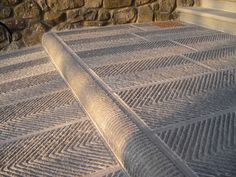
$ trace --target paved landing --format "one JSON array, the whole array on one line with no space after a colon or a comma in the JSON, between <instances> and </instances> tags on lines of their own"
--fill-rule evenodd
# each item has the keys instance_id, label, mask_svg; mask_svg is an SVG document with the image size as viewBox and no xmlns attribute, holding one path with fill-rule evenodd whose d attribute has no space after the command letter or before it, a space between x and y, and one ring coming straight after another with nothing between
<instances>
[{"instance_id":1,"label":"paved landing","mask_svg":"<svg viewBox=\"0 0 236 177\"><path fill-rule=\"evenodd\" d=\"M158 26L150 25L129 25L116 27L80 30L72 32L64 32L59 34L64 40L77 54L109 87L112 92L117 95L133 110L143 123L171 149L172 153L177 154L192 171L199 176L236 176L236 60L236 36L215 31L187 24L173 28L158 28Z\"/></svg>"},{"instance_id":2,"label":"paved landing","mask_svg":"<svg viewBox=\"0 0 236 177\"><path fill-rule=\"evenodd\" d=\"M128 153L138 153L144 156L154 159L158 166L148 165L153 166L153 176L187 176L183 168L189 170L192 176L207 177L236 177L236 36L192 25L184 24L174 27L159 27L154 24L135 24L131 25L112 26L96 28L86 28L60 32L56 33L77 55L106 85L111 93L116 96L130 109L152 138L146 140L142 129L132 128L133 133L129 128L129 120L126 127L120 127L120 132L128 131L135 135L135 143L127 145ZM78 101L49 58L45 50L41 47L35 47L6 54L0 56L0 176L97 176L118 177L139 176L148 177L142 171L142 166L138 166L134 169L129 169L130 164L137 162L118 159L114 154L120 150L107 146L107 139L102 136L93 122L93 117L89 117L83 107L82 103ZM139 147L131 147L138 142L140 137L141 142L148 142ZM159 146L166 147L167 151L163 151ZM114 127L119 126L119 122L115 122ZM142 159L146 163L150 159ZM170 156L180 160L173 160ZM156 142L154 137L161 141ZM150 156L143 155L148 152Z\"/></svg>"}]
</instances>

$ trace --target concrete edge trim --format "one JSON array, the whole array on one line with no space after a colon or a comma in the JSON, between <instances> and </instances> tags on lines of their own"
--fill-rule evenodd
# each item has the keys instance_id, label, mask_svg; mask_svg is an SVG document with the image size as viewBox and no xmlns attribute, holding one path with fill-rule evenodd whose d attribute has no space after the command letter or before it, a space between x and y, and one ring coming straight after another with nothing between
<instances>
[{"instance_id":1,"label":"concrete edge trim","mask_svg":"<svg viewBox=\"0 0 236 177\"><path fill-rule=\"evenodd\" d=\"M72 90L88 114L89 114L92 121L98 129L102 136L105 140L113 152L124 169L126 168L123 162L116 153L116 149L115 151L114 148L120 148L118 147L114 147L109 143L110 141L104 136L104 132L101 127L96 120L94 120L89 111L86 110L83 103L89 100L81 100L76 93L76 92L80 91L72 86L69 81L68 83L66 74L69 74L64 72L62 66L58 66L62 63L54 61L59 59L61 61L66 59L68 61L64 63L68 66L64 66L68 71L68 68L73 67L77 70L82 73L83 72L90 77L93 81L92 88L93 92L97 92L94 85L97 85L102 91L106 93L107 99L111 100L115 104L117 105L120 110L128 116L134 125L138 127L143 134L155 144L156 148L159 148L164 155L186 176L191 177L197 177L197 175L191 170L187 164L174 153L170 150L168 146L148 128L146 124L122 101L116 94L114 94L108 86L80 59L72 49L68 47L62 39L58 37L56 33L49 32L44 35L42 42L43 46L49 55L51 59L56 66L59 71ZM73 63L78 65L80 68L73 65ZM134 162L137 163L143 164L140 162ZM138 166L136 164L136 169Z\"/></svg>"}]
</instances>

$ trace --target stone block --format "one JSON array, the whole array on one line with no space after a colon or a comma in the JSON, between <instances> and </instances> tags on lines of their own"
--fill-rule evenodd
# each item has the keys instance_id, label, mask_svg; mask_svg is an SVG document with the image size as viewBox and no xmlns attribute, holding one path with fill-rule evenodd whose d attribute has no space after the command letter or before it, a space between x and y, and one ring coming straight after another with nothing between
<instances>
[{"instance_id":1,"label":"stone block","mask_svg":"<svg viewBox=\"0 0 236 177\"><path fill-rule=\"evenodd\" d=\"M27 0L22 3L16 6L14 10L15 14L15 17L21 19L19 18L30 19L35 18L39 18L41 14L41 11L39 7L35 1L33 0Z\"/></svg>"},{"instance_id":2,"label":"stone block","mask_svg":"<svg viewBox=\"0 0 236 177\"><path fill-rule=\"evenodd\" d=\"M12 9L9 7L0 7L0 19L4 19L10 17L12 13Z\"/></svg>"},{"instance_id":3,"label":"stone block","mask_svg":"<svg viewBox=\"0 0 236 177\"><path fill-rule=\"evenodd\" d=\"M166 12L159 12L161 13L157 13L156 16L156 20L159 21L167 21L171 19L171 14Z\"/></svg>"},{"instance_id":4,"label":"stone block","mask_svg":"<svg viewBox=\"0 0 236 177\"><path fill-rule=\"evenodd\" d=\"M136 7L137 6L143 5L154 1L156 0L136 0L135 3Z\"/></svg>"},{"instance_id":5,"label":"stone block","mask_svg":"<svg viewBox=\"0 0 236 177\"><path fill-rule=\"evenodd\" d=\"M6 37L4 29L1 25L0 28L0 43L5 41L6 39Z\"/></svg>"},{"instance_id":6,"label":"stone block","mask_svg":"<svg viewBox=\"0 0 236 177\"><path fill-rule=\"evenodd\" d=\"M97 10L95 9L85 9L84 12L84 19L90 21L92 21L96 19L97 15Z\"/></svg>"},{"instance_id":7,"label":"stone block","mask_svg":"<svg viewBox=\"0 0 236 177\"><path fill-rule=\"evenodd\" d=\"M155 2L150 5L152 9L154 12L154 13L159 11L160 7L159 3L157 2Z\"/></svg>"},{"instance_id":8,"label":"stone block","mask_svg":"<svg viewBox=\"0 0 236 177\"><path fill-rule=\"evenodd\" d=\"M8 0L1 0L0 2L0 6L8 6L9 4Z\"/></svg>"},{"instance_id":9,"label":"stone block","mask_svg":"<svg viewBox=\"0 0 236 177\"><path fill-rule=\"evenodd\" d=\"M18 41L22 38L22 34L19 32L14 32L12 35L12 40L14 41Z\"/></svg>"},{"instance_id":10,"label":"stone block","mask_svg":"<svg viewBox=\"0 0 236 177\"><path fill-rule=\"evenodd\" d=\"M47 2L49 7L54 10L61 10L72 9L76 8L81 7L84 5L84 0L48 0Z\"/></svg>"},{"instance_id":11,"label":"stone block","mask_svg":"<svg viewBox=\"0 0 236 177\"><path fill-rule=\"evenodd\" d=\"M98 13L98 20L101 21L105 21L109 20L111 16L109 11L106 9L100 9Z\"/></svg>"},{"instance_id":12,"label":"stone block","mask_svg":"<svg viewBox=\"0 0 236 177\"><path fill-rule=\"evenodd\" d=\"M121 10L115 10L113 16L113 20L114 24L124 24L130 22L136 18L137 10L134 8L128 7L130 8L126 8Z\"/></svg>"},{"instance_id":13,"label":"stone block","mask_svg":"<svg viewBox=\"0 0 236 177\"><path fill-rule=\"evenodd\" d=\"M21 0L8 0L8 5L10 6L18 4L23 1Z\"/></svg>"},{"instance_id":14,"label":"stone block","mask_svg":"<svg viewBox=\"0 0 236 177\"><path fill-rule=\"evenodd\" d=\"M71 10L67 11L67 21L72 23L76 22L80 22L80 21L84 20L83 11L82 9L73 9L75 10Z\"/></svg>"},{"instance_id":15,"label":"stone block","mask_svg":"<svg viewBox=\"0 0 236 177\"><path fill-rule=\"evenodd\" d=\"M35 0L41 9L43 11L47 11L49 8L47 4L47 1L45 0Z\"/></svg>"},{"instance_id":16,"label":"stone block","mask_svg":"<svg viewBox=\"0 0 236 177\"><path fill-rule=\"evenodd\" d=\"M27 27L27 23L25 19L11 19L3 21L6 25L7 26L13 31L21 30Z\"/></svg>"},{"instance_id":17,"label":"stone block","mask_svg":"<svg viewBox=\"0 0 236 177\"><path fill-rule=\"evenodd\" d=\"M85 7L90 8L98 8L102 6L102 0L85 0Z\"/></svg>"},{"instance_id":18,"label":"stone block","mask_svg":"<svg viewBox=\"0 0 236 177\"><path fill-rule=\"evenodd\" d=\"M184 7L193 6L194 4L194 0L177 0L176 2L178 7Z\"/></svg>"},{"instance_id":19,"label":"stone block","mask_svg":"<svg viewBox=\"0 0 236 177\"><path fill-rule=\"evenodd\" d=\"M49 11L45 13L44 16L44 20L47 24L52 25L58 24L59 23L65 20L66 18L66 14L61 12L55 11Z\"/></svg>"},{"instance_id":20,"label":"stone block","mask_svg":"<svg viewBox=\"0 0 236 177\"><path fill-rule=\"evenodd\" d=\"M132 2L132 0L104 0L103 4L104 6L104 8L115 8L126 7L131 6Z\"/></svg>"},{"instance_id":21,"label":"stone block","mask_svg":"<svg viewBox=\"0 0 236 177\"><path fill-rule=\"evenodd\" d=\"M146 6L140 6L138 9L138 22L140 23L149 22L153 21L154 14L153 11L149 5L144 5Z\"/></svg>"},{"instance_id":22,"label":"stone block","mask_svg":"<svg viewBox=\"0 0 236 177\"><path fill-rule=\"evenodd\" d=\"M160 12L171 13L175 8L175 1L177 0L162 0L160 3Z\"/></svg>"},{"instance_id":23,"label":"stone block","mask_svg":"<svg viewBox=\"0 0 236 177\"><path fill-rule=\"evenodd\" d=\"M34 24L28 28L26 28L23 32L23 37L22 35L24 43L28 46L30 46L40 43L43 33L46 31L46 27L41 23L38 23Z\"/></svg>"}]
</instances>

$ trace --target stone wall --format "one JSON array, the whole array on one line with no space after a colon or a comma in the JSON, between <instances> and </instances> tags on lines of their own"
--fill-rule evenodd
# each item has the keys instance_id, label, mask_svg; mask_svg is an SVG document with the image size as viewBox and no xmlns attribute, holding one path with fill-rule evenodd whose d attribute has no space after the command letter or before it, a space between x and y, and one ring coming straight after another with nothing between
<instances>
[{"instance_id":1,"label":"stone wall","mask_svg":"<svg viewBox=\"0 0 236 177\"><path fill-rule=\"evenodd\" d=\"M13 33L13 48L17 48L25 45L30 46L39 43L42 35L45 31L52 29L60 30L82 26L100 26L112 24L137 23L141 23L153 21L167 20L176 18L175 10L176 6L186 6L193 5L193 0L0 0L0 21L7 25ZM1 35L1 28L0 33Z\"/></svg>"}]
</instances>

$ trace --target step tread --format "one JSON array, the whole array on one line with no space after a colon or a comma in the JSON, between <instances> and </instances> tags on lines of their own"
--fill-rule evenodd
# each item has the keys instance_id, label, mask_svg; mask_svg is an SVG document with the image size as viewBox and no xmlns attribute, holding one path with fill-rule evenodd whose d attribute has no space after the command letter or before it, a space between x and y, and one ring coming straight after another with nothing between
<instances>
[{"instance_id":1,"label":"step tread","mask_svg":"<svg viewBox=\"0 0 236 177\"><path fill-rule=\"evenodd\" d=\"M189 13L201 16L215 18L221 20L228 21L226 22L236 23L236 13L228 12L220 10L208 8L198 7L182 7L177 9L179 11L177 12Z\"/></svg>"},{"instance_id":2,"label":"step tread","mask_svg":"<svg viewBox=\"0 0 236 177\"><path fill-rule=\"evenodd\" d=\"M216 9L225 11L230 12L231 12L235 13L236 11L236 0L201 0L200 6L202 7Z\"/></svg>"}]
</instances>

